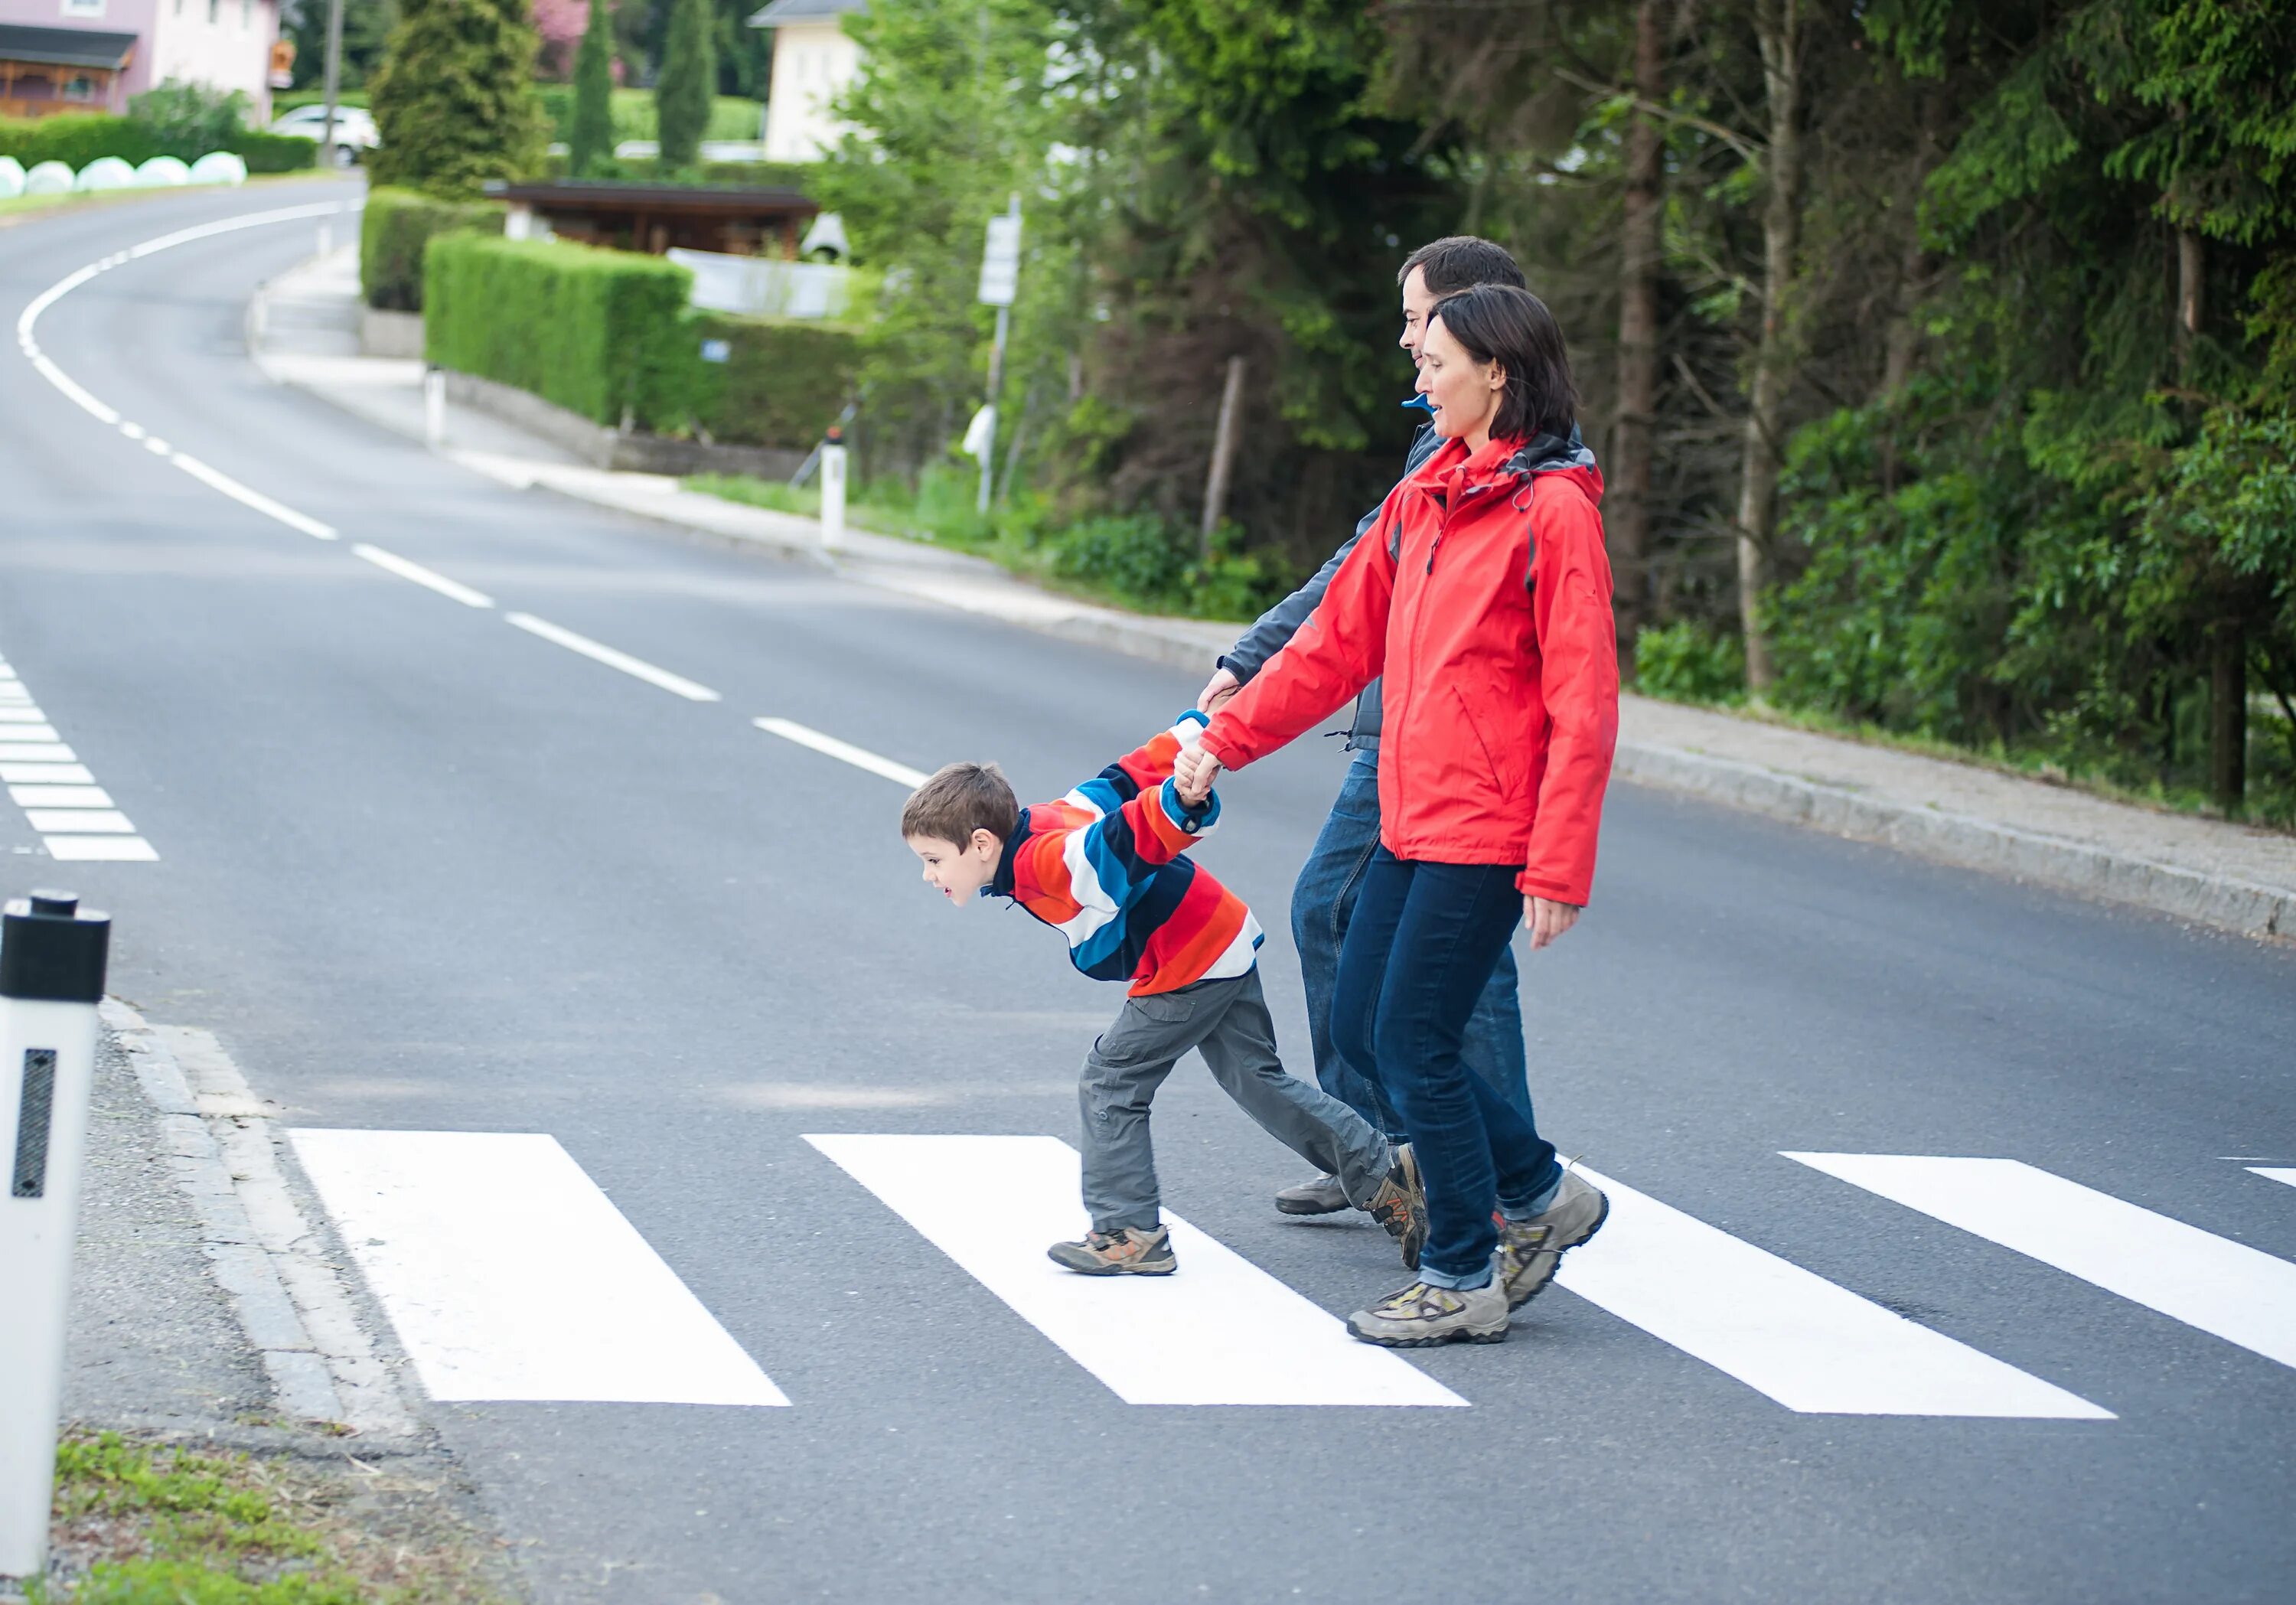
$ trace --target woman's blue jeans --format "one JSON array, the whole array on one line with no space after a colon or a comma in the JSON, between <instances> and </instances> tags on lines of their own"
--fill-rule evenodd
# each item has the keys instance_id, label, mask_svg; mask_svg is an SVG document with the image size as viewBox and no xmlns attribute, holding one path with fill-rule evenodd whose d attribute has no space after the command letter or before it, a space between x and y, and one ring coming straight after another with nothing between
<instances>
[{"instance_id":1,"label":"woman's blue jeans","mask_svg":"<svg viewBox=\"0 0 2296 1605\"><path fill-rule=\"evenodd\" d=\"M1351 1062L1375 1064L1381 1087L1409 1130L1426 1188L1430 1233L1421 1260L1420 1280L1452 1289L1481 1286L1488 1281L1496 1241L1494 1208L1519 1219L1536 1213L1561 1179L1554 1150L1527 1119L1462 1061L1464 1029L1522 913L1523 899L1514 883L1519 866L1465 865L1399 860L1382 846L1366 870L1340 959L1333 1025L1339 1049Z\"/></svg>"},{"instance_id":2,"label":"woman's blue jeans","mask_svg":"<svg viewBox=\"0 0 2296 1605\"><path fill-rule=\"evenodd\" d=\"M1322 831L1297 880L1291 906L1292 929L1303 981L1316 1078L1324 1091L1344 1102L1397 1143L1410 1140L1403 1122L1378 1089L1365 1060L1361 1069L1334 1046L1332 1009L1341 949L1365 872L1380 844L1377 750L1357 750ZM1535 1118L1527 1084L1524 1033L1520 1007L1516 962L1510 946L1503 953L1467 1023L1462 1052L1469 1067L1530 1122Z\"/></svg>"}]
</instances>

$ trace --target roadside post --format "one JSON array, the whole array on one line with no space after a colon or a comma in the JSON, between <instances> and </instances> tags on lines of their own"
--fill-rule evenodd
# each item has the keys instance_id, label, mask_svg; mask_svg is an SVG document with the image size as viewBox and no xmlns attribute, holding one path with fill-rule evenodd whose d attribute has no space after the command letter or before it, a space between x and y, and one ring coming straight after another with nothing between
<instances>
[{"instance_id":1,"label":"roadside post","mask_svg":"<svg viewBox=\"0 0 2296 1605\"><path fill-rule=\"evenodd\" d=\"M427 447L435 453L444 446L446 430L446 398L443 371L435 365L426 367L424 376L425 438Z\"/></svg>"},{"instance_id":2,"label":"roadside post","mask_svg":"<svg viewBox=\"0 0 2296 1605\"><path fill-rule=\"evenodd\" d=\"M110 924L106 914L81 910L70 892L38 891L0 905L0 1158L8 1183L0 1200L0 1299L8 1313L0 1322L0 1577L38 1576L45 1567L62 1387L68 1298L101 1001L105 983Z\"/></svg>"},{"instance_id":3,"label":"roadside post","mask_svg":"<svg viewBox=\"0 0 2296 1605\"><path fill-rule=\"evenodd\" d=\"M988 221L977 299L997 309L986 405L981 422L980 471L976 510L985 515L990 507L997 406L1001 391L1012 304L1015 298L1020 261L1022 217L1019 194L1013 193L1005 213L992 217Z\"/></svg>"},{"instance_id":4,"label":"roadside post","mask_svg":"<svg viewBox=\"0 0 2296 1605\"><path fill-rule=\"evenodd\" d=\"M832 424L819 449L818 471L821 478L820 541L824 552L833 552L841 548L845 526L847 480L847 448L842 440L841 427Z\"/></svg>"}]
</instances>

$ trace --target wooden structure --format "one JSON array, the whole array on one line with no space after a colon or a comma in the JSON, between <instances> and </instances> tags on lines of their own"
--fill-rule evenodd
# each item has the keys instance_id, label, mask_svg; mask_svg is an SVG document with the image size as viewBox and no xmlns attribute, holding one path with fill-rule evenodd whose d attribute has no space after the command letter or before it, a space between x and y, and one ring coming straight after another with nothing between
<instances>
[{"instance_id":1,"label":"wooden structure","mask_svg":"<svg viewBox=\"0 0 2296 1605\"><path fill-rule=\"evenodd\" d=\"M116 111L121 110L119 86L139 41L136 34L0 24L0 117L35 118L58 113Z\"/></svg>"},{"instance_id":2,"label":"wooden structure","mask_svg":"<svg viewBox=\"0 0 2296 1605\"><path fill-rule=\"evenodd\" d=\"M659 255L675 248L736 255L797 259L800 239L821 209L800 192L783 188L719 188L606 181L568 181L487 185L488 193L510 203L505 233L514 238L545 234L587 244Z\"/></svg>"}]
</instances>

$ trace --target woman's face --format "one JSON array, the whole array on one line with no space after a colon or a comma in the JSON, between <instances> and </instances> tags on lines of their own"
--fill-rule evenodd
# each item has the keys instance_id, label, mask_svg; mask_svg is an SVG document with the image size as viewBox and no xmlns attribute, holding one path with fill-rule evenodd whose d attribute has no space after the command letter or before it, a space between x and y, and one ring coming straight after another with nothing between
<instances>
[{"instance_id":1,"label":"woman's face","mask_svg":"<svg viewBox=\"0 0 2296 1605\"><path fill-rule=\"evenodd\" d=\"M1496 362L1479 362L1453 337L1439 317L1428 323L1416 388L1434 406L1433 425L1439 435L1455 438L1486 438L1507 382L1505 372Z\"/></svg>"}]
</instances>

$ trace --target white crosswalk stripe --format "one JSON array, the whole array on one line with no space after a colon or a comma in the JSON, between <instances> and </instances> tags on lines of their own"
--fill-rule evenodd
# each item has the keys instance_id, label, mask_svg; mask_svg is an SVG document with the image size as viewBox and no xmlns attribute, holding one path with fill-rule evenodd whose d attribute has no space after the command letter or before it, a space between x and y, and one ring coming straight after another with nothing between
<instances>
[{"instance_id":1,"label":"white crosswalk stripe","mask_svg":"<svg viewBox=\"0 0 2296 1605\"><path fill-rule=\"evenodd\" d=\"M289 1133L297 1155L432 1398L442 1400L531 1400L779 1406L790 1402L552 1136L520 1134L300 1129Z\"/></svg>"},{"instance_id":2,"label":"white crosswalk stripe","mask_svg":"<svg viewBox=\"0 0 2296 1605\"><path fill-rule=\"evenodd\" d=\"M2247 1167L2255 1175L2296 1187L2296 1167Z\"/></svg>"},{"instance_id":3,"label":"white crosswalk stripe","mask_svg":"<svg viewBox=\"0 0 2296 1605\"><path fill-rule=\"evenodd\" d=\"M1627 1186L1581 1169L1611 1199L1611 1216L1595 1240L1562 1257L1559 1284L1798 1413L2111 1420L2111 1412L1906 1318L1801 1267Z\"/></svg>"},{"instance_id":4,"label":"white crosswalk stripe","mask_svg":"<svg viewBox=\"0 0 2296 1605\"><path fill-rule=\"evenodd\" d=\"M2296 1264L2240 1244L2019 1161L1999 1159L1800 1152L1785 1156L2046 1264L2196 1328L2284 1364L2296 1366Z\"/></svg>"},{"instance_id":5,"label":"white crosswalk stripe","mask_svg":"<svg viewBox=\"0 0 2296 1605\"><path fill-rule=\"evenodd\" d=\"M60 862L156 862L160 856L102 788L36 703L12 667L0 660L0 778L51 857Z\"/></svg>"},{"instance_id":6,"label":"white crosswalk stripe","mask_svg":"<svg viewBox=\"0 0 2296 1605\"><path fill-rule=\"evenodd\" d=\"M1004 1136L835 1134L806 1138L1127 1403L1138 1404L1458 1406L1467 1403L1392 1352L1357 1343L1338 1320L1185 1221L1165 1215L1181 1270L1169 1277L1096 1278L1062 1271L1046 1257L1051 1242L1081 1236L1089 1223L1079 1202L1079 1159L1073 1147L1051 1136Z\"/></svg>"}]
</instances>

